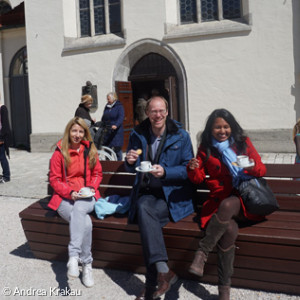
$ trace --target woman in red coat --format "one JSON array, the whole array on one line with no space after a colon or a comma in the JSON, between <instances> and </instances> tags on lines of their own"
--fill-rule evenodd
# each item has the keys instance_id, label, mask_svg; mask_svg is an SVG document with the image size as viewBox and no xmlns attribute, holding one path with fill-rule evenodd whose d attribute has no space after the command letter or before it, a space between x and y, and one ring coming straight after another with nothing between
<instances>
[{"instance_id":1,"label":"woman in red coat","mask_svg":"<svg viewBox=\"0 0 300 300\"><path fill-rule=\"evenodd\" d=\"M206 229L204 238L199 241L199 248L196 252L194 260L188 271L199 276L203 276L203 269L209 252L213 250L214 246L218 244L217 250L218 254L218 273L219 299L224 300L230 299L230 292L231 278L233 271L233 265L235 250L235 243L238 233L238 223L245 221L259 221L263 219L263 216L253 215L247 212L239 195L236 189L241 181L247 180L253 177L260 177L265 174L266 169L259 155L248 137L245 136L243 130L230 112L224 109L217 109L209 116L204 130L201 137L201 144L198 150L197 157L190 160L187 169L189 178L193 183L198 184L205 180L207 185L210 190L210 193L201 211L201 228ZM237 156L242 154L249 156L249 162L247 166L243 168L236 166Z\"/></svg>"},{"instance_id":2,"label":"woman in red coat","mask_svg":"<svg viewBox=\"0 0 300 300\"><path fill-rule=\"evenodd\" d=\"M93 211L95 202L100 196L98 189L102 178L102 169L98 158L97 149L91 141L89 129L84 120L78 117L74 117L67 125L62 140L57 143L57 147L52 156L50 163L50 169L49 178L50 184L55 191L48 205L51 208L57 211L62 218L69 222L70 240L68 247L69 259L67 266L68 270L68 276L73 277L79 277L79 272L78 263L82 262L82 279L85 286L90 287L94 284L92 273L92 256L91 252L92 236L92 224L89 213ZM82 188L85 188L84 194Z\"/></svg>"}]
</instances>

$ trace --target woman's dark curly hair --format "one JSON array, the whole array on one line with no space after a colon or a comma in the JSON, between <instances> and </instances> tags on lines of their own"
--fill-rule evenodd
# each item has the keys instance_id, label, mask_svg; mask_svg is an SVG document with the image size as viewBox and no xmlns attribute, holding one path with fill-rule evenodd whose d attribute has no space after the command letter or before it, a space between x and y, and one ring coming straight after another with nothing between
<instances>
[{"instance_id":1,"label":"woman's dark curly hair","mask_svg":"<svg viewBox=\"0 0 300 300\"><path fill-rule=\"evenodd\" d=\"M208 158L211 152L213 147L212 144L212 131L213 125L216 119L218 118L222 118L230 125L231 129L231 136L234 140L235 143L237 147L238 152L241 153L245 152L246 148L246 137L243 130L234 117L228 110L221 108L223 109L217 109L212 112L208 118L206 124L205 128L201 136L201 145L205 147L207 155L207 159Z\"/></svg>"}]
</instances>

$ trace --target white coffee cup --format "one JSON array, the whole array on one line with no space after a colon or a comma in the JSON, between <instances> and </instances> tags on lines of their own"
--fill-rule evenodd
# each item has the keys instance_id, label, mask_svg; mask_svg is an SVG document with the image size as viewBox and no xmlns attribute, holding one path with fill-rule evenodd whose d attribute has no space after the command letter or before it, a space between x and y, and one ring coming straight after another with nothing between
<instances>
[{"instance_id":1,"label":"white coffee cup","mask_svg":"<svg viewBox=\"0 0 300 300\"><path fill-rule=\"evenodd\" d=\"M245 166L249 165L250 161L249 162L249 157L245 155L241 155L237 156L237 164L241 166Z\"/></svg>"},{"instance_id":2,"label":"white coffee cup","mask_svg":"<svg viewBox=\"0 0 300 300\"><path fill-rule=\"evenodd\" d=\"M91 193L91 189L88 187L85 187L81 188L78 194L81 196L89 196Z\"/></svg>"},{"instance_id":3,"label":"white coffee cup","mask_svg":"<svg viewBox=\"0 0 300 300\"><path fill-rule=\"evenodd\" d=\"M152 165L150 161L142 161L140 166L141 170L146 171L151 169Z\"/></svg>"}]
</instances>

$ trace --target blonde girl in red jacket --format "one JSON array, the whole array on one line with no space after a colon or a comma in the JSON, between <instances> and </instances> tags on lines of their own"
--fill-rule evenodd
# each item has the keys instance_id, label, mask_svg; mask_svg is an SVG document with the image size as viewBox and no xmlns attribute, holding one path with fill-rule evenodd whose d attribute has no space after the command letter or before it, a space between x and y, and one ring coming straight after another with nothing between
<instances>
[{"instance_id":1,"label":"blonde girl in red jacket","mask_svg":"<svg viewBox=\"0 0 300 300\"><path fill-rule=\"evenodd\" d=\"M91 252L92 236L92 222L89 213L93 212L95 201L101 197L98 190L102 177L102 168L99 161L96 148L91 141L89 129L83 119L75 117L68 122L62 140L59 141L50 161L50 170L49 179L54 193L48 205L52 209L57 211L60 216L69 223L70 239L68 247L69 259L67 265L69 277L79 277L79 261L82 265L82 281L86 287L90 287L94 285L92 270L92 256ZM82 196L79 192L82 187L90 187L88 194Z\"/></svg>"},{"instance_id":2,"label":"blonde girl in red jacket","mask_svg":"<svg viewBox=\"0 0 300 300\"><path fill-rule=\"evenodd\" d=\"M209 116L204 130L201 137L201 142L196 158L191 159L187 167L188 177L193 183L198 184L205 181L210 191L208 198L204 204L201 213L201 228L205 230L205 236L200 240L198 249L193 262L189 269L190 272L199 276L203 276L203 269L209 252L213 250L214 246L218 244L217 250L218 258L218 278L219 300L230 300L230 289L235 251L235 243L238 233L238 222L249 221L249 220L256 221L263 220L262 216L253 215L247 212L239 195L236 189L240 182L255 177L260 177L265 174L266 169L259 155L248 137L245 136L243 130L230 112L225 109L217 109ZM237 156L242 154L249 156L251 162L249 167L240 168L231 163L237 162ZM205 175L209 175L208 179Z\"/></svg>"}]
</instances>

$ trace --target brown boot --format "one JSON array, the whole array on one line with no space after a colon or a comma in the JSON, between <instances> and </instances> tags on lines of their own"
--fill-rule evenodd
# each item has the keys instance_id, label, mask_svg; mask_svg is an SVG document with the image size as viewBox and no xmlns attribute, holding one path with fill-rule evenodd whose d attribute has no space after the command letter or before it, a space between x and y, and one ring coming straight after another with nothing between
<instances>
[{"instance_id":1,"label":"brown boot","mask_svg":"<svg viewBox=\"0 0 300 300\"><path fill-rule=\"evenodd\" d=\"M201 250L197 250L193 261L189 268L189 272L200 277L204 276L203 275L204 270L204 266L207 260L207 255L203 252Z\"/></svg>"},{"instance_id":2,"label":"brown boot","mask_svg":"<svg viewBox=\"0 0 300 300\"><path fill-rule=\"evenodd\" d=\"M215 213L211 218L206 229L205 236L200 240L199 244L199 248L196 252L195 257L192 264L189 269L191 273L201 277L203 276L203 271L205 263L207 260L208 253L212 251L214 247L227 229L229 223L228 221L224 222L220 221L217 215Z\"/></svg>"},{"instance_id":3,"label":"brown boot","mask_svg":"<svg viewBox=\"0 0 300 300\"><path fill-rule=\"evenodd\" d=\"M219 294L219 298L217 299L222 300L230 300L230 286L218 286Z\"/></svg>"},{"instance_id":4,"label":"brown boot","mask_svg":"<svg viewBox=\"0 0 300 300\"><path fill-rule=\"evenodd\" d=\"M230 295L231 277L233 273L234 268L233 263L234 265L235 251L235 245L233 245L227 248L228 249L223 249L218 245L217 253L218 255L218 280L219 296L219 300L230 300Z\"/></svg>"},{"instance_id":5,"label":"brown boot","mask_svg":"<svg viewBox=\"0 0 300 300\"><path fill-rule=\"evenodd\" d=\"M158 287L154 294L153 295L153 299L157 299L158 298L167 292L168 292L172 285L176 282L178 278L176 274L171 270L170 269L168 273L158 273L157 282L158 280Z\"/></svg>"}]
</instances>

